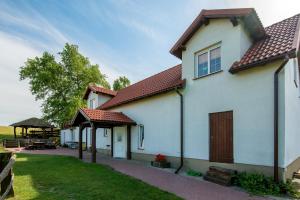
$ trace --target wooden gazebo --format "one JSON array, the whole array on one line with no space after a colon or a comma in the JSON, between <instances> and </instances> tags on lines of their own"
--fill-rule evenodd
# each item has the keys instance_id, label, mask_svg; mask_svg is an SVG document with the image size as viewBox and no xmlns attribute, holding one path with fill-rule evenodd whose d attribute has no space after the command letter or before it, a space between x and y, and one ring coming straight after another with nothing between
<instances>
[{"instance_id":1,"label":"wooden gazebo","mask_svg":"<svg viewBox=\"0 0 300 200\"><path fill-rule=\"evenodd\" d=\"M30 118L25 120L9 125L14 127L14 136L16 139L16 128L18 127L22 128L22 136L24 136L24 128L25 130L25 136L29 135L28 134L28 129L31 128L40 128L44 134L46 133L46 129L50 129L52 133L55 127L50 124L47 122L41 119L37 118Z\"/></svg>"}]
</instances>

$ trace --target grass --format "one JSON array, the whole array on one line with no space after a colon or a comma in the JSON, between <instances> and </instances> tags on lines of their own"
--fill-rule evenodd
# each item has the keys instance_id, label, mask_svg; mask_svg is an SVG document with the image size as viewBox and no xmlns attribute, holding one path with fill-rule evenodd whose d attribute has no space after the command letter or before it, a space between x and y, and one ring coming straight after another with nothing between
<instances>
[{"instance_id":1,"label":"grass","mask_svg":"<svg viewBox=\"0 0 300 200\"><path fill-rule=\"evenodd\" d=\"M14 138L13 127L7 126L0 126L0 141L2 141L2 139L10 139ZM19 133L22 131L19 129L17 129L17 133Z\"/></svg>"},{"instance_id":2,"label":"grass","mask_svg":"<svg viewBox=\"0 0 300 200\"><path fill-rule=\"evenodd\" d=\"M15 197L8 199L11 200L65 200L89 200L96 199L111 200L118 199L122 200L128 199L132 200L136 199L140 200L153 199L166 199L170 200L180 199L180 198L170 193L158 189L143 182L115 171L108 167L101 165L88 163L84 163L73 157L61 156L38 155L18 154L17 157L17 161L14 166L15 180L14 185Z\"/></svg>"}]
</instances>

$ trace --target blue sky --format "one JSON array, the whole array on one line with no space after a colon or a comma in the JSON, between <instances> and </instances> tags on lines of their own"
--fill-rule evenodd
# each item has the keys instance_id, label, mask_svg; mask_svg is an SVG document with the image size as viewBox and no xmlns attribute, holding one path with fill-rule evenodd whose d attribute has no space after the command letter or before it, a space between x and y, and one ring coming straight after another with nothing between
<instances>
[{"instance_id":1,"label":"blue sky","mask_svg":"<svg viewBox=\"0 0 300 200\"><path fill-rule=\"evenodd\" d=\"M215 0L154 0L150 1L142 0L137 1L121 0L108 1L102 0L95 1L91 0L25 0L1 0L0 5L0 72L1 76L0 83L0 93L6 96L0 100L0 124L8 124L14 121L33 116L40 116L40 102L36 102L30 93L28 83L18 81L18 69L28 57L40 56L43 51L48 51L54 54L61 50L66 42L79 45L79 50L86 56L90 58L91 62L99 64L102 72L106 74L110 83L119 76L126 75L133 83L181 62L169 53L170 49L182 33L202 9L242 7L255 7L264 25L269 25L275 22L300 12L299 1L295 0L265 0ZM8 91L7 88L14 88Z\"/></svg>"}]
</instances>

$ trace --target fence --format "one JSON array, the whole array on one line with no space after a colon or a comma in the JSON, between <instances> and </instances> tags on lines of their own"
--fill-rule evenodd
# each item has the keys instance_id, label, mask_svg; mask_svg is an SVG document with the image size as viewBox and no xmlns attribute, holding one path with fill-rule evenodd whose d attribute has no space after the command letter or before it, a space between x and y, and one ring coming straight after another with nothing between
<instances>
[{"instance_id":1,"label":"fence","mask_svg":"<svg viewBox=\"0 0 300 200\"><path fill-rule=\"evenodd\" d=\"M13 185L14 175L12 171L13 164L15 163L16 155L10 152L2 152L4 153L0 153L0 179L1 189L0 196L0 200L4 200L8 195L14 195Z\"/></svg>"}]
</instances>

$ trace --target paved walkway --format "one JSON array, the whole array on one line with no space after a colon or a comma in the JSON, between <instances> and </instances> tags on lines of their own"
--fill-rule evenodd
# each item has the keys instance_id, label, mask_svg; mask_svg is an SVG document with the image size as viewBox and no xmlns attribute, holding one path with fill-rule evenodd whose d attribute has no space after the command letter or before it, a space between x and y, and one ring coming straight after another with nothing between
<instances>
[{"instance_id":1,"label":"paved walkway","mask_svg":"<svg viewBox=\"0 0 300 200\"><path fill-rule=\"evenodd\" d=\"M106 157L97 154L97 163L104 164L109 166L116 170L128 175L132 176L145 182L151 185L155 186L164 190L175 194L185 199L192 200L253 200L266 199L268 198L256 197L250 196L250 195L233 187L226 187L202 180L198 180L194 178L181 175L176 175L168 171L155 168L148 166L137 161L131 161L119 159L113 159ZM54 150L36 150L32 151L28 150L21 150L22 153L40 154L61 155L77 156L77 151L75 150L61 148ZM90 154L85 152L83 156L84 161L90 162Z\"/></svg>"}]
</instances>

